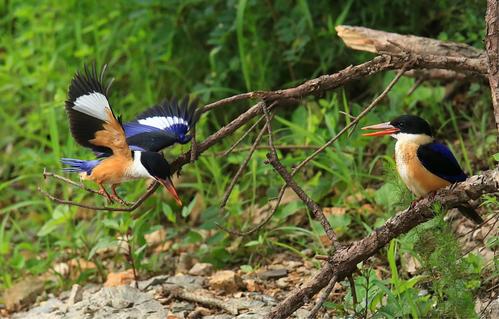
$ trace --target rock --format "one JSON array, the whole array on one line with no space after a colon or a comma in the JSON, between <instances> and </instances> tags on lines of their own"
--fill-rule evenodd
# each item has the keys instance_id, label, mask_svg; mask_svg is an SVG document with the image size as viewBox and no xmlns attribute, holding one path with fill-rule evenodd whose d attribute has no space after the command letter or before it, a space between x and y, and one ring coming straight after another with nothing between
<instances>
[{"instance_id":1,"label":"rock","mask_svg":"<svg viewBox=\"0 0 499 319\"><path fill-rule=\"evenodd\" d=\"M183 252L183 253L180 254L177 265L176 266L176 273L187 273L191 268L193 264L192 256L188 253Z\"/></svg>"},{"instance_id":2,"label":"rock","mask_svg":"<svg viewBox=\"0 0 499 319\"><path fill-rule=\"evenodd\" d=\"M106 282L104 283L104 287L113 287L127 285L131 283L134 278L133 270L131 269L130 269L125 271L116 273L112 273L112 272L108 274Z\"/></svg>"},{"instance_id":3,"label":"rock","mask_svg":"<svg viewBox=\"0 0 499 319\"><path fill-rule=\"evenodd\" d=\"M180 286L188 290L195 290L202 289L202 287L204 283L204 279L205 278L201 277L186 275L177 275L175 276L169 277L167 281L166 280L166 284L171 284L175 285Z\"/></svg>"},{"instance_id":4,"label":"rock","mask_svg":"<svg viewBox=\"0 0 499 319\"><path fill-rule=\"evenodd\" d=\"M81 286L77 284L74 284L72 287L71 292L68 299L66 303L68 306L72 306L77 303L83 300L83 290Z\"/></svg>"},{"instance_id":5,"label":"rock","mask_svg":"<svg viewBox=\"0 0 499 319\"><path fill-rule=\"evenodd\" d=\"M46 301L40 303L40 305L28 312L17 313L12 316L12 319L39 319L52 318L56 315L58 310L66 306L59 300L55 298L51 298Z\"/></svg>"},{"instance_id":6,"label":"rock","mask_svg":"<svg viewBox=\"0 0 499 319\"><path fill-rule=\"evenodd\" d=\"M263 288L260 283L253 279L248 279L244 281L246 288L249 292L259 292L263 291Z\"/></svg>"},{"instance_id":7,"label":"rock","mask_svg":"<svg viewBox=\"0 0 499 319\"><path fill-rule=\"evenodd\" d=\"M69 307L63 304L60 300L53 298L32 309L28 312L16 314L13 318L20 319L85 319L89 318L96 319L104 319L108 318L121 319L137 318L160 319L164 319L167 315L167 311L159 302L155 300L148 294L129 286L121 286L117 287L103 288L95 293L88 293L85 288L82 300Z\"/></svg>"},{"instance_id":8,"label":"rock","mask_svg":"<svg viewBox=\"0 0 499 319\"><path fill-rule=\"evenodd\" d=\"M154 288L155 286L159 286L168 280L169 276L165 275L160 275L147 279L148 280L143 280L138 282L139 288L142 291L147 291Z\"/></svg>"},{"instance_id":9,"label":"rock","mask_svg":"<svg viewBox=\"0 0 499 319\"><path fill-rule=\"evenodd\" d=\"M182 301L184 302L176 302L172 303L171 307L171 311L174 313L177 313L187 311L191 311L194 309L194 305L190 303L186 302Z\"/></svg>"},{"instance_id":10,"label":"rock","mask_svg":"<svg viewBox=\"0 0 499 319\"><path fill-rule=\"evenodd\" d=\"M276 284L279 288L284 289L288 288L289 286L289 285L288 281L286 277L285 277L278 279L276 282Z\"/></svg>"},{"instance_id":11,"label":"rock","mask_svg":"<svg viewBox=\"0 0 499 319\"><path fill-rule=\"evenodd\" d=\"M263 280L276 279L287 276L287 269L281 268L277 269L274 269L262 272L261 272L257 275Z\"/></svg>"},{"instance_id":12,"label":"rock","mask_svg":"<svg viewBox=\"0 0 499 319\"><path fill-rule=\"evenodd\" d=\"M241 278L234 271L226 270L221 270L223 271L218 271L212 275L209 281L210 287L214 289L223 291L226 293L232 293L238 291L239 287L243 287Z\"/></svg>"},{"instance_id":13,"label":"rock","mask_svg":"<svg viewBox=\"0 0 499 319\"><path fill-rule=\"evenodd\" d=\"M139 290L129 286L116 287L104 288L92 296L87 300L82 301L74 306L67 315L67 318L77 318L78 311L95 311L92 319L117 318L123 319L128 318L138 318L165 319L167 312L160 303L152 298L149 294L141 292ZM75 316L71 316L71 312L76 312Z\"/></svg>"},{"instance_id":14,"label":"rock","mask_svg":"<svg viewBox=\"0 0 499 319\"><path fill-rule=\"evenodd\" d=\"M46 276L32 277L34 276L29 276L19 282L15 283L12 287L5 290L3 294L3 299L6 309L10 312L17 310L26 305L33 303L43 290L44 288L44 283L47 278Z\"/></svg>"},{"instance_id":15,"label":"rock","mask_svg":"<svg viewBox=\"0 0 499 319\"><path fill-rule=\"evenodd\" d=\"M198 276L209 276L212 274L213 270L213 265L208 263L196 263L189 271L188 273L191 275Z\"/></svg>"},{"instance_id":16,"label":"rock","mask_svg":"<svg viewBox=\"0 0 499 319\"><path fill-rule=\"evenodd\" d=\"M288 261L284 261L284 264L288 267L292 269L298 268L299 267L303 265L304 264L300 261L296 261L290 260Z\"/></svg>"}]
</instances>

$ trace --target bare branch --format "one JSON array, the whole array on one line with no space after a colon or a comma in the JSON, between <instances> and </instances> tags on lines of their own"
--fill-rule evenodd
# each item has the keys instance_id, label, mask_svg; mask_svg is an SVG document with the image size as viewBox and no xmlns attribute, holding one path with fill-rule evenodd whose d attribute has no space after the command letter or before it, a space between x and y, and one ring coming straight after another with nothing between
<instances>
[{"instance_id":1,"label":"bare branch","mask_svg":"<svg viewBox=\"0 0 499 319\"><path fill-rule=\"evenodd\" d=\"M484 194L495 193L499 188L499 167L485 172L480 175L473 176L453 187L450 186L440 190L433 196L423 198L414 205L391 218L382 226L376 229L369 235L344 247L340 248L311 280L292 292L268 314L266 318L286 318L304 304L304 300L309 299L317 293L330 282L331 278L336 275L339 281L356 269L356 265L372 256L394 238L409 231L418 225L434 217L433 210L434 204L439 203L445 208L454 207L458 205L478 198Z\"/></svg>"},{"instance_id":2,"label":"bare branch","mask_svg":"<svg viewBox=\"0 0 499 319\"><path fill-rule=\"evenodd\" d=\"M82 204L78 202L71 201L58 198L50 194L39 187L38 186L38 191L46 197L51 200L57 203L65 205L74 206L85 208L97 211L113 211L130 212L134 210L140 206L146 199L154 193L159 186L160 183L154 182L143 195L129 207L123 207L101 206L97 206ZM52 173L47 173L56 176L58 176Z\"/></svg>"},{"instance_id":3,"label":"bare branch","mask_svg":"<svg viewBox=\"0 0 499 319\"><path fill-rule=\"evenodd\" d=\"M499 5L497 0L487 0L487 8L485 20L486 24L486 37L485 37L487 57L488 67L488 77L491 90L493 108L494 108L495 121L498 132L499 130Z\"/></svg>"},{"instance_id":4,"label":"bare branch","mask_svg":"<svg viewBox=\"0 0 499 319\"><path fill-rule=\"evenodd\" d=\"M264 124L264 125L257 136L247 156L243 162L240 166L236 173L233 177L224 195L220 205L220 208L224 208L231 193L237 181L243 172L246 168L248 163L261 140L267 128L267 123Z\"/></svg>"},{"instance_id":5,"label":"bare branch","mask_svg":"<svg viewBox=\"0 0 499 319\"><path fill-rule=\"evenodd\" d=\"M316 318L317 315L322 306L334 288L335 284L337 283L337 279L335 275L330 281L328 285L327 285L318 301L311 311L308 317L308 319L312 319Z\"/></svg>"},{"instance_id":6,"label":"bare branch","mask_svg":"<svg viewBox=\"0 0 499 319\"><path fill-rule=\"evenodd\" d=\"M292 176L281 163L278 158L276 150L273 143L273 134L271 121L271 117L265 104L262 107L266 118L270 151L267 156L269 162L285 181L286 183L306 205L315 217L321 224L325 232L335 249L339 247L336 235L333 230L329 222L322 212L322 208L309 197L298 184L294 181Z\"/></svg>"},{"instance_id":7,"label":"bare branch","mask_svg":"<svg viewBox=\"0 0 499 319\"><path fill-rule=\"evenodd\" d=\"M466 44L447 41L442 41L430 38L422 37L411 35L404 35L355 26L340 25L335 27L337 34L344 42L349 47L355 50L366 51L374 53L403 53L407 52L411 54L458 57L477 58L485 58L485 52L475 48Z\"/></svg>"}]
</instances>

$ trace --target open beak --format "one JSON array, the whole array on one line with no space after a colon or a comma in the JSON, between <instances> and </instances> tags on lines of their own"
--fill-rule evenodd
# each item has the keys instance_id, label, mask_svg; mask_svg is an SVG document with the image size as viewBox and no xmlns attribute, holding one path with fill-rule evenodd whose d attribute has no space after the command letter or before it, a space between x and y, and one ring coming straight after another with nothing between
<instances>
[{"instance_id":1,"label":"open beak","mask_svg":"<svg viewBox=\"0 0 499 319\"><path fill-rule=\"evenodd\" d=\"M401 130L397 128L390 124L390 122L387 122L379 124L363 127L360 129L365 130L377 130L376 132L366 133L362 134L362 136L377 136L390 135L396 133L400 131Z\"/></svg>"},{"instance_id":2,"label":"open beak","mask_svg":"<svg viewBox=\"0 0 499 319\"><path fill-rule=\"evenodd\" d=\"M176 190L170 178L165 179L161 179L160 178L156 179L161 183L174 198L176 202L180 207L183 205L181 200L178 195Z\"/></svg>"}]
</instances>

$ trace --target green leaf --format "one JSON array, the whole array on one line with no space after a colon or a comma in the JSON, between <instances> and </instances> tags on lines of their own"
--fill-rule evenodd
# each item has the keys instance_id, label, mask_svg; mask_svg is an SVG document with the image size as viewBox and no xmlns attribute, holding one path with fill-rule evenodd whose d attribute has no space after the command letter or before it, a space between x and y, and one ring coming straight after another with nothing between
<instances>
[{"instance_id":1,"label":"green leaf","mask_svg":"<svg viewBox=\"0 0 499 319\"><path fill-rule=\"evenodd\" d=\"M162 210L168 221L169 221L174 224L176 223L176 216L172 209L168 204L164 203L162 205Z\"/></svg>"},{"instance_id":2,"label":"green leaf","mask_svg":"<svg viewBox=\"0 0 499 319\"><path fill-rule=\"evenodd\" d=\"M197 197L194 197L192 201L191 201L187 207L185 205L182 209L182 213L181 213L183 218L184 218L188 217L191 213L197 199Z\"/></svg>"}]
</instances>

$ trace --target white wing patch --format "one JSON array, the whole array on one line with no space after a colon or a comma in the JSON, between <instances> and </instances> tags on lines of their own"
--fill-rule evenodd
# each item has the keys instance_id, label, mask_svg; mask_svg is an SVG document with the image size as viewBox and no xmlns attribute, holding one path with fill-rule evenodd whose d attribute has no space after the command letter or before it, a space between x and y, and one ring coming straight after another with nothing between
<instances>
[{"instance_id":1,"label":"white wing patch","mask_svg":"<svg viewBox=\"0 0 499 319\"><path fill-rule=\"evenodd\" d=\"M106 97L102 93L94 92L89 94L83 95L77 98L74 102L73 110L75 110L93 117L107 122L109 120L108 117L110 110L109 104Z\"/></svg>"},{"instance_id":2,"label":"white wing patch","mask_svg":"<svg viewBox=\"0 0 499 319\"><path fill-rule=\"evenodd\" d=\"M153 117L149 117L144 119L140 119L139 118L138 123L149 126L158 128L163 130L171 127L176 124L181 124L186 126L189 128L187 121L183 119L176 116L170 116L166 117L160 116L155 116Z\"/></svg>"}]
</instances>

